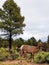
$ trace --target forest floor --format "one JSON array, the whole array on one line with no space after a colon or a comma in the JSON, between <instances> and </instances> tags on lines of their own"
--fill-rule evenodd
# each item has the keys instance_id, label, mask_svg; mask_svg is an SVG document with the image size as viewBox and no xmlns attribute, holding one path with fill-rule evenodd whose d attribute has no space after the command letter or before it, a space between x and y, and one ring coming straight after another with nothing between
<instances>
[{"instance_id":1,"label":"forest floor","mask_svg":"<svg viewBox=\"0 0 49 65\"><path fill-rule=\"evenodd\" d=\"M9 61L3 61L1 62L0 60L0 65L49 65L49 64L45 63L41 64L37 64L32 62L28 62L25 60L15 60L11 61L7 60Z\"/></svg>"}]
</instances>

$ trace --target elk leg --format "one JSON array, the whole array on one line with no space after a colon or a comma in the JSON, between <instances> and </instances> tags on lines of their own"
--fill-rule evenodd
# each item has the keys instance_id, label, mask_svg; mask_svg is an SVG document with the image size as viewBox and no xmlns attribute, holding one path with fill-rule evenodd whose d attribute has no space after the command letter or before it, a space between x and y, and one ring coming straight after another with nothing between
<instances>
[{"instance_id":1,"label":"elk leg","mask_svg":"<svg viewBox=\"0 0 49 65\"><path fill-rule=\"evenodd\" d=\"M20 56L23 57L25 56L23 55L25 55L23 50L20 51Z\"/></svg>"},{"instance_id":2,"label":"elk leg","mask_svg":"<svg viewBox=\"0 0 49 65\"><path fill-rule=\"evenodd\" d=\"M32 57L34 60L34 54L32 52Z\"/></svg>"},{"instance_id":3,"label":"elk leg","mask_svg":"<svg viewBox=\"0 0 49 65\"><path fill-rule=\"evenodd\" d=\"M24 57L26 57L26 51L24 51Z\"/></svg>"},{"instance_id":4,"label":"elk leg","mask_svg":"<svg viewBox=\"0 0 49 65\"><path fill-rule=\"evenodd\" d=\"M20 56L24 55L23 54L22 49L20 52Z\"/></svg>"},{"instance_id":5,"label":"elk leg","mask_svg":"<svg viewBox=\"0 0 49 65\"><path fill-rule=\"evenodd\" d=\"M25 57L26 54L25 51L21 51L20 54L22 57Z\"/></svg>"},{"instance_id":6,"label":"elk leg","mask_svg":"<svg viewBox=\"0 0 49 65\"><path fill-rule=\"evenodd\" d=\"M31 57L29 58L32 58L32 54L31 52Z\"/></svg>"}]
</instances>

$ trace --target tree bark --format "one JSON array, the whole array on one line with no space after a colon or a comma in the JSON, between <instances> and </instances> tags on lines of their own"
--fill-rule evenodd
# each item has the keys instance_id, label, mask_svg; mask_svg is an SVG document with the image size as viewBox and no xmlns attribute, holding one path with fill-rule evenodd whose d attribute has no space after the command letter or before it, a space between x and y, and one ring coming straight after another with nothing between
<instances>
[{"instance_id":1,"label":"tree bark","mask_svg":"<svg viewBox=\"0 0 49 65\"><path fill-rule=\"evenodd\" d=\"M12 34L10 32L9 39L9 51L11 51L12 45Z\"/></svg>"}]
</instances>

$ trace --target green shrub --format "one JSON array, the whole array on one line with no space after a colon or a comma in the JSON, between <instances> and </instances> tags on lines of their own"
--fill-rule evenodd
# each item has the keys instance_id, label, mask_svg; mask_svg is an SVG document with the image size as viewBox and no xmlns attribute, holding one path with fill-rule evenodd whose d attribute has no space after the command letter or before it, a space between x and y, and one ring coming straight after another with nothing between
<instances>
[{"instance_id":1,"label":"green shrub","mask_svg":"<svg viewBox=\"0 0 49 65\"><path fill-rule=\"evenodd\" d=\"M16 49L12 46L11 52L14 54L16 53Z\"/></svg>"},{"instance_id":2,"label":"green shrub","mask_svg":"<svg viewBox=\"0 0 49 65\"><path fill-rule=\"evenodd\" d=\"M9 52L7 55L7 60L13 60L11 54Z\"/></svg>"},{"instance_id":3,"label":"green shrub","mask_svg":"<svg viewBox=\"0 0 49 65\"><path fill-rule=\"evenodd\" d=\"M19 56L19 54L11 54L12 60L14 60L18 58Z\"/></svg>"},{"instance_id":4,"label":"green shrub","mask_svg":"<svg viewBox=\"0 0 49 65\"><path fill-rule=\"evenodd\" d=\"M11 53L7 52L5 48L0 48L0 61L7 60L14 60L18 58L19 56L19 54L16 54L16 50L13 48L11 49L12 53L10 54Z\"/></svg>"},{"instance_id":5,"label":"green shrub","mask_svg":"<svg viewBox=\"0 0 49 65\"><path fill-rule=\"evenodd\" d=\"M34 55L34 62L38 63L42 63L45 62L45 55L44 54L46 53L42 52L40 52Z\"/></svg>"},{"instance_id":6,"label":"green shrub","mask_svg":"<svg viewBox=\"0 0 49 65\"><path fill-rule=\"evenodd\" d=\"M7 54L6 49L2 48L0 48L0 59L1 61L6 59L8 52Z\"/></svg>"},{"instance_id":7,"label":"green shrub","mask_svg":"<svg viewBox=\"0 0 49 65\"><path fill-rule=\"evenodd\" d=\"M19 53L16 53L16 50L13 48L11 49L12 53L7 52L5 48L0 48L0 61L7 60L11 60L20 59L20 57Z\"/></svg>"},{"instance_id":8,"label":"green shrub","mask_svg":"<svg viewBox=\"0 0 49 65\"><path fill-rule=\"evenodd\" d=\"M19 55L14 47L13 46L11 50L12 54L11 53L12 60L13 60L17 59L19 56Z\"/></svg>"},{"instance_id":9,"label":"green shrub","mask_svg":"<svg viewBox=\"0 0 49 65\"><path fill-rule=\"evenodd\" d=\"M49 52L44 52L42 51L34 55L34 62L38 63L42 63L45 62L49 63Z\"/></svg>"},{"instance_id":10,"label":"green shrub","mask_svg":"<svg viewBox=\"0 0 49 65\"><path fill-rule=\"evenodd\" d=\"M48 62L49 64L49 52L47 52L46 54L45 52L45 56L46 62Z\"/></svg>"}]
</instances>

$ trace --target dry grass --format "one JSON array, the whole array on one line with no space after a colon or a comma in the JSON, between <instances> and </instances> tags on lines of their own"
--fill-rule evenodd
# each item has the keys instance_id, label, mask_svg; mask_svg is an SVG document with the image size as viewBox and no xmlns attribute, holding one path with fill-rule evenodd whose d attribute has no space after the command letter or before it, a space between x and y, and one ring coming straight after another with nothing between
<instances>
[{"instance_id":1,"label":"dry grass","mask_svg":"<svg viewBox=\"0 0 49 65\"><path fill-rule=\"evenodd\" d=\"M37 64L29 62L27 62L24 60L14 60L12 61L6 61L0 62L0 65L49 65L49 64L45 64L47 63L43 64Z\"/></svg>"}]
</instances>

